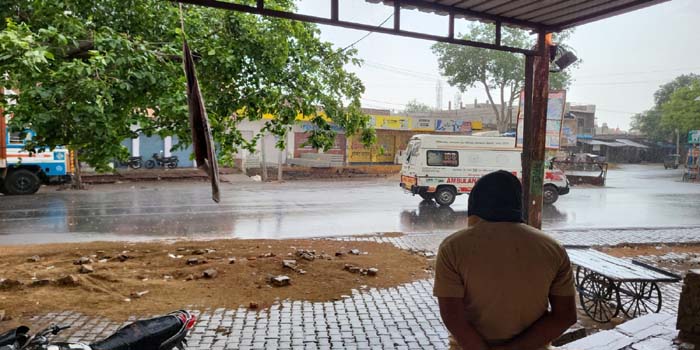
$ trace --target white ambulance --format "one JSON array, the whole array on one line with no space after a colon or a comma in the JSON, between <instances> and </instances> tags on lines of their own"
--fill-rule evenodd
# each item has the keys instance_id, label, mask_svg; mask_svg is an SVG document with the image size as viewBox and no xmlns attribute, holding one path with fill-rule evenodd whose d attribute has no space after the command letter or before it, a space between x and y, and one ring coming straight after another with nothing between
<instances>
[{"instance_id":1,"label":"white ambulance","mask_svg":"<svg viewBox=\"0 0 700 350\"><path fill-rule=\"evenodd\" d=\"M426 200L434 200L442 206L450 206L458 195L469 193L479 177L494 171L503 170L509 171L522 179L521 150L515 147L515 139L511 137L491 137L432 135L413 136L407 145L405 160L402 166L400 186L406 191L419 196ZM569 193L569 183L563 171L548 166L545 170L543 192L543 200L545 204L553 204L562 195Z\"/></svg>"}]
</instances>

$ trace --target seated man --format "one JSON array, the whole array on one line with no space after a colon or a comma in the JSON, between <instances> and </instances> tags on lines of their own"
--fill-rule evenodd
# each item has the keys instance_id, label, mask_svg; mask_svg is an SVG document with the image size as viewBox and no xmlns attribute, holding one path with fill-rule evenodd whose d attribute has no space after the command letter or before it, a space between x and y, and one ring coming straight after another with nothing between
<instances>
[{"instance_id":1,"label":"seated man","mask_svg":"<svg viewBox=\"0 0 700 350\"><path fill-rule=\"evenodd\" d=\"M505 171L498 171L482 177L474 186L468 200L468 227L447 237L440 246L437 258L434 294L438 299L442 319L452 336L450 340L451 349L477 350L496 349L531 350L546 349L550 343L576 322L575 290L570 262L565 249L554 240L540 231L523 223L521 184L515 176Z\"/></svg>"}]
</instances>

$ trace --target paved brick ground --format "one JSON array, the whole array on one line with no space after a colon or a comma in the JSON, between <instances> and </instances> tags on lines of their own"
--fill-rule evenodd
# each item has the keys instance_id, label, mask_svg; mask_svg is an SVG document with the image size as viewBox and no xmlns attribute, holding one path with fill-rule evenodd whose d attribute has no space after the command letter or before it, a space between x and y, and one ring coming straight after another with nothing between
<instances>
[{"instance_id":1,"label":"paved brick ground","mask_svg":"<svg viewBox=\"0 0 700 350\"><path fill-rule=\"evenodd\" d=\"M299 302L282 302L267 310L253 311L243 308L233 310L223 309L195 311L200 320L189 337L191 349L447 349L447 333L439 318L436 300L431 296L432 280L422 280L388 289L356 291L340 301L320 303ZM691 228L650 230L552 231L551 235L565 244L588 245L612 245L627 242L638 243L687 242L700 242L700 233ZM33 318L31 326L35 329L54 323L73 326L58 339L88 342L108 336L122 325L97 317L89 317L69 312L49 314ZM396 237L366 236L339 238L346 241L369 240L391 243L401 248L434 252L446 234L421 234ZM675 315L681 284L662 286L664 301L662 312Z\"/></svg>"}]
</instances>

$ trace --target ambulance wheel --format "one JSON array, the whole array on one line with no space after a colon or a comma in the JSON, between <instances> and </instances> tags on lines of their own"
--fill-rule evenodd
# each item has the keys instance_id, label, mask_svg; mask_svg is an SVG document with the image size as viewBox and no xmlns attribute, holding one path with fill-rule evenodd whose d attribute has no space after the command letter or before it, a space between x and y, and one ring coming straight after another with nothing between
<instances>
[{"instance_id":1,"label":"ambulance wheel","mask_svg":"<svg viewBox=\"0 0 700 350\"><path fill-rule=\"evenodd\" d=\"M545 185L543 189L543 200L544 204L550 205L554 203L558 200L559 193L556 187L551 185Z\"/></svg>"},{"instance_id":2,"label":"ambulance wheel","mask_svg":"<svg viewBox=\"0 0 700 350\"><path fill-rule=\"evenodd\" d=\"M452 204L455 200L456 195L454 190L450 187L443 186L437 189L435 193L435 200L439 205L444 206L448 206Z\"/></svg>"},{"instance_id":3,"label":"ambulance wheel","mask_svg":"<svg viewBox=\"0 0 700 350\"><path fill-rule=\"evenodd\" d=\"M40 187L41 183L37 175L26 169L20 169L9 173L5 179L5 183L4 185L6 193L10 195L27 195L36 193Z\"/></svg>"}]
</instances>

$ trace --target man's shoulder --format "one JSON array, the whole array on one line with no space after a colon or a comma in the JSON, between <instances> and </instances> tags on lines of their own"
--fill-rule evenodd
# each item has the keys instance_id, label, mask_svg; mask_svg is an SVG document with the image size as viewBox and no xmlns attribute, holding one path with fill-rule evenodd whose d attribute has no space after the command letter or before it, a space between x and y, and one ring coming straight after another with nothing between
<instances>
[{"instance_id":1,"label":"man's shoulder","mask_svg":"<svg viewBox=\"0 0 700 350\"><path fill-rule=\"evenodd\" d=\"M466 240L469 240L471 235L473 232L473 227L468 227L463 229L462 229L451 234L446 237L441 243L439 247L440 250L451 247L455 245L460 244Z\"/></svg>"}]
</instances>

